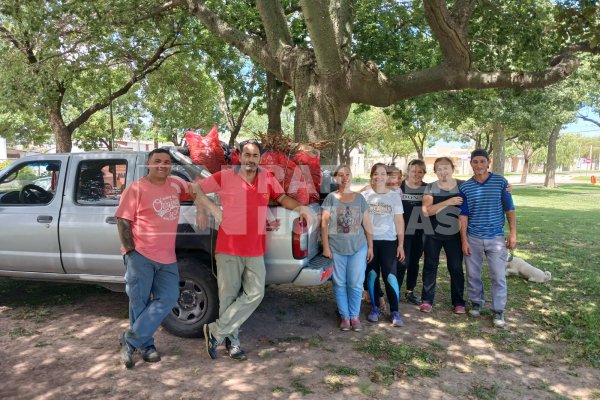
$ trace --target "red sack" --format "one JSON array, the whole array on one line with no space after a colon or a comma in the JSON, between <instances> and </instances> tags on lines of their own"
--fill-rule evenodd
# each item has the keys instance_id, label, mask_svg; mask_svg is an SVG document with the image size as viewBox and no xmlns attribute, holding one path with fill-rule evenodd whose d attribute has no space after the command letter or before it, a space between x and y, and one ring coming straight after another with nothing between
<instances>
[{"instance_id":1,"label":"red sack","mask_svg":"<svg viewBox=\"0 0 600 400\"><path fill-rule=\"evenodd\" d=\"M272 173L281 185L287 195L295 199L304 205L308 204L309 200L308 190L306 186L306 182L301 171L297 166L295 162L289 159L285 153L280 151L267 151L262 156L260 164L262 168Z\"/></svg>"},{"instance_id":2,"label":"red sack","mask_svg":"<svg viewBox=\"0 0 600 400\"><path fill-rule=\"evenodd\" d=\"M309 191L307 186L307 182L304 177L301 170L293 161L289 160L288 166L285 171L284 189L287 195L293 198L303 205L308 205L310 200Z\"/></svg>"},{"instance_id":3,"label":"red sack","mask_svg":"<svg viewBox=\"0 0 600 400\"><path fill-rule=\"evenodd\" d=\"M294 157L293 160L297 165L299 165L307 185L307 189L309 194L309 199L310 203L319 202L320 200L320 186L322 178L322 173L320 163L320 156L318 152L299 151Z\"/></svg>"},{"instance_id":4,"label":"red sack","mask_svg":"<svg viewBox=\"0 0 600 400\"><path fill-rule=\"evenodd\" d=\"M206 167L211 173L215 173L221 170L221 166L225 165L225 155L218 137L219 136L215 125L205 137L193 131L187 131L185 137L190 149L190 157L194 163Z\"/></svg>"},{"instance_id":5,"label":"red sack","mask_svg":"<svg viewBox=\"0 0 600 400\"><path fill-rule=\"evenodd\" d=\"M261 158L260 165L262 168L272 173L280 184L284 187L285 171L288 160L286 154L280 151L273 151L269 150L264 153Z\"/></svg>"},{"instance_id":6,"label":"red sack","mask_svg":"<svg viewBox=\"0 0 600 400\"><path fill-rule=\"evenodd\" d=\"M240 158L240 154L238 149L235 149L230 152L230 165L240 165L241 163Z\"/></svg>"}]
</instances>

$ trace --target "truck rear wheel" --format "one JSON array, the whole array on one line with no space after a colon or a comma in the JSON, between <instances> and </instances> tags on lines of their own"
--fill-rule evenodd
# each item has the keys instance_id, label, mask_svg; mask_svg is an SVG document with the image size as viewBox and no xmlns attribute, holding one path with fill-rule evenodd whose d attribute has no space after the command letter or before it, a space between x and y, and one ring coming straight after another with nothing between
<instances>
[{"instance_id":1,"label":"truck rear wheel","mask_svg":"<svg viewBox=\"0 0 600 400\"><path fill-rule=\"evenodd\" d=\"M185 257L178 260L180 279L180 294L177 304L165 319L162 324L165 329L176 336L194 338L203 336L203 325L212 322L217 318L219 305L217 284L216 279L211 272L208 260L191 257Z\"/></svg>"}]
</instances>

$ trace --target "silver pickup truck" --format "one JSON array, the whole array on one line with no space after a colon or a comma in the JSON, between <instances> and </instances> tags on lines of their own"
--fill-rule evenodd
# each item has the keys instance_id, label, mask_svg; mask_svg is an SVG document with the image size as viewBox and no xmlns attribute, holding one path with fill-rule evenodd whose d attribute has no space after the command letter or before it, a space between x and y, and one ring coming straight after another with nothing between
<instances>
[{"instance_id":1,"label":"silver pickup truck","mask_svg":"<svg viewBox=\"0 0 600 400\"><path fill-rule=\"evenodd\" d=\"M124 291L124 263L119 251L120 244L114 215L125 186L145 175L147 153L135 152L96 152L90 153L55 154L30 156L17 160L0 172L0 277L63 282L94 283L116 291ZM216 271L213 252L216 239L216 228L213 220L209 229L200 232L195 225L195 208L191 202L182 202L176 246L180 275L180 295L178 303L162 324L168 331L178 336L191 337L202 336L202 326L218 316L218 295L215 275ZM267 226L267 252L265 257L267 284L320 285L328 280L333 270L332 261L320 255L318 223L308 228L301 223L298 213L279 207L269 207ZM170 152L174 160L173 173L188 180L207 175L207 171L192 163L190 159L173 147ZM312 204L315 215L320 216L319 204Z\"/></svg>"}]
</instances>

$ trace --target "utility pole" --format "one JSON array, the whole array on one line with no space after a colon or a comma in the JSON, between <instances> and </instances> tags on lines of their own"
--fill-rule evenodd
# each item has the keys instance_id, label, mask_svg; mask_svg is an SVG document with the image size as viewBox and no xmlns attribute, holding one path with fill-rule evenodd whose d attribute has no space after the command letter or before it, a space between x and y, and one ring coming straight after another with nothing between
<instances>
[{"instance_id":1,"label":"utility pole","mask_svg":"<svg viewBox=\"0 0 600 400\"><path fill-rule=\"evenodd\" d=\"M112 93L112 81L108 81L110 82L109 87L109 105L110 123L111 135L110 146L111 146L110 150L114 152L114 132L113 113L113 109L112 102L113 104Z\"/></svg>"}]
</instances>

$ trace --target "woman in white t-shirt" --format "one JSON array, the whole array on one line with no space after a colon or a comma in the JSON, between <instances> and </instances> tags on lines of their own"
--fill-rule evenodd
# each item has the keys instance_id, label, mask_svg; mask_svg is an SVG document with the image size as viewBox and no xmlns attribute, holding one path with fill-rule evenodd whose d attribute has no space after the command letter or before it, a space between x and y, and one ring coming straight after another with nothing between
<instances>
[{"instance_id":1,"label":"woman in white t-shirt","mask_svg":"<svg viewBox=\"0 0 600 400\"><path fill-rule=\"evenodd\" d=\"M368 204L368 210L372 225L373 233L373 259L368 263L366 273L366 281L372 308L367 318L371 322L378 321L381 311L379 305L379 301L376 291L380 274L382 275L390 307L390 320L394 326L403 326L403 321L399 312L399 286L397 276L397 262L404 260L404 251L403 247L404 233L403 207L401 197L386 186L387 178L387 170L385 164L377 163L371 168L371 188L361 192Z\"/></svg>"}]
</instances>

